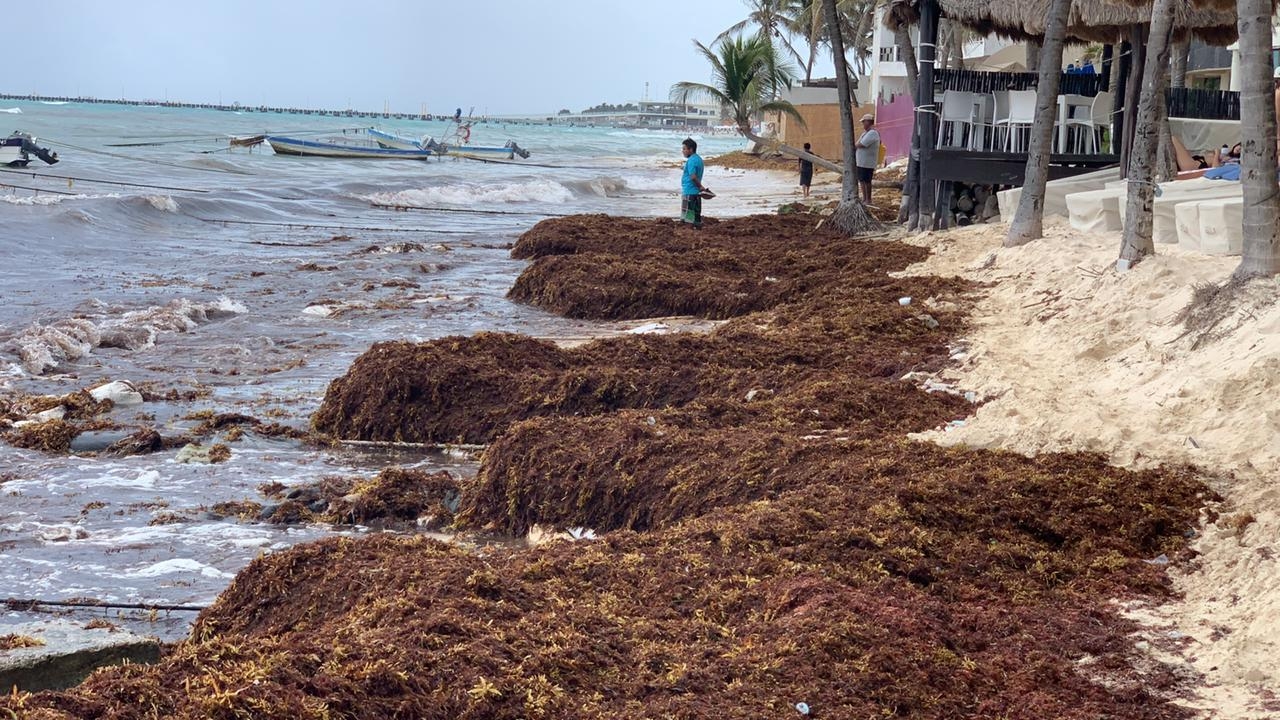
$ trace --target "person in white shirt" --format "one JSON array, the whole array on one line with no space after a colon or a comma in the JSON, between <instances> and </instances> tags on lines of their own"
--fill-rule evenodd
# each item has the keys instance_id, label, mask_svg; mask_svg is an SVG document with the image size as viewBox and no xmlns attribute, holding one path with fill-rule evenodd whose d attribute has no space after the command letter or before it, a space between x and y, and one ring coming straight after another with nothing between
<instances>
[{"instance_id":1,"label":"person in white shirt","mask_svg":"<svg viewBox=\"0 0 1280 720\"><path fill-rule=\"evenodd\" d=\"M862 193L863 203L868 206L871 202L871 186L874 169L878 165L881 140L879 134L874 128L874 116L867 114L861 117L863 132L855 144L855 162L858 185Z\"/></svg>"}]
</instances>

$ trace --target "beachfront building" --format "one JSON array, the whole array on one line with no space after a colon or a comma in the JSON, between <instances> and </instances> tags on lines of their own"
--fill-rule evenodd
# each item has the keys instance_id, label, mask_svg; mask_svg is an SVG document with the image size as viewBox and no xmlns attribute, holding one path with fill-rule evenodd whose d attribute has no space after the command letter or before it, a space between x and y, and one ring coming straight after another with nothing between
<instances>
[{"instance_id":1,"label":"beachfront building","mask_svg":"<svg viewBox=\"0 0 1280 720\"><path fill-rule=\"evenodd\" d=\"M719 104L676 103L665 101L640 100L621 107L604 110L590 110L578 113L566 112L540 118L521 118L527 120L536 120L557 125L668 129L679 130L712 128L720 123L722 113Z\"/></svg>"},{"instance_id":2,"label":"beachfront building","mask_svg":"<svg viewBox=\"0 0 1280 720\"><path fill-rule=\"evenodd\" d=\"M885 26L884 19L885 6L881 4L876 8L871 55L873 62L863 84L865 99L872 103L887 103L900 96L908 94L907 69L893 32ZM1026 70L1025 64L1014 68L1018 60L1025 60L1025 44L992 34L975 41L964 44L962 54L964 65L971 68L1000 53L995 62L1006 63L1007 67L981 67L985 70ZM912 43L918 50L919 30L914 26L907 30Z\"/></svg>"},{"instance_id":3,"label":"beachfront building","mask_svg":"<svg viewBox=\"0 0 1280 720\"><path fill-rule=\"evenodd\" d=\"M1225 47L1217 47L1195 40L1191 46L1187 64L1186 87L1208 90L1223 90L1240 91L1240 81L1241 54L1237 42ZM1280 31L1273 28L1272 35L1272 67L1280 67Z\"/></svg>"},{"instance_id":4,"label":"beachfront building","mask_svg":"<svg viewBox=\"0 0 1280 720\"><path fill-rule=\"evenodd\" d=\"M795 106L804 121L802 125L784 114L768 114L762 123L761 134L766 137L775 136L784 144L800 147L806 142L811 143L813 153L826 158L841 158L843 143L838 94L834 78L810 80L782 92L779 97ZM875 113L874 105L859 105L859 91L854 87L853 92L854 118L859 117L864 113Z\"/></svg>"}]
</instances>

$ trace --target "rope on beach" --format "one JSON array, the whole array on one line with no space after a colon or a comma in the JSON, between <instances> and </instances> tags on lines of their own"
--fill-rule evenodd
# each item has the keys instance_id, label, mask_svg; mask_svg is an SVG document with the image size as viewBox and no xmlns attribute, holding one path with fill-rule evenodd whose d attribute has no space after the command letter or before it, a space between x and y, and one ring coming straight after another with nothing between
<instances>
[{"instance_id":1,"label":"rope on beach","mask_svg":"<svg viewBox=\"0 0 1280 720\"><path fill-rule=\"evenodd\" d=\"M371 447L383 447L447 451L454 450L472 452L483 452L488 446L483 444L435 443L427 443L396 441L377 441L340 439L335 442L344 445Z\"/></svg>"},{"instance_id":2,"label":"rope on beach","mask_svg":"<svg viewBox=\"0 0 1280 720\"><path fill-rule=\"evenodd\" d=\"M36 173L28 171L5 170L0 171L12 174L28 175L34 178L56 178L82 182L115 185L151 189L170 190L201 193L208 193L208 190L200 189L118 181L104 180L46 173ZM52 190L48 190L45 192L58 192Z\"/></svg>"},{"instance_id":3,"label":"rope on beach","mask_svg":"<svg viewBox=\"0 0 1280 720\"><path fill-rule=\"evenodd\" d=\"M461 230L442 230L418 228L405 228L337 225L326 225L307 223L297 223L210 218L191 215L189 217L204 222L218 224L232 224L279 227L303 229L342 230L352 230L374 232L406 232L440 234L469 235L479 234L477 231Z\"/></svg>"},{"instance_id":4,"label":"rope on beach","mask_svg":"<svg viewBox=\"0 0 1280 720\"><path fill-rule=\"evenodd\" d=\"M505 165L510 165L522 167L531 167L561 169L574 169L597 170L602 168L598 166L564 165L555 165L525 162L526 161L504 160L491 158L487 158L459 153L456 154L448 153L441 156L441 160L450 158L470 160L478 162Z\"/></svg>"},{"instance_id":5,"label":"rope on beach","mask_svg":"<svg viewBox=\"0 0 1280 720\"><path fill-rule=\"evenodd\" d=\"M45 189L5 183L0 183L0 187L4 187L16 189L20 189L32 191L38 193L42 192L52 194L65 195L69 196L78 195L78 193L64 191Z\"/></svg>"},{"instance_id":6,"label":"rope on beach","mask_svg":"<svg viewBox=\"0 0 1280 720\"><path fill-rule=\"evenodd\" d=\"M572 214L553 213L538 211L512 211L484 210L465 208L449 208L371 202L371 207L400 211L407 211L411 210L450 213L490 215L505 215L551 217L570 217Z\"/></svg>"},{"instance_id":7,"label":"rope on beach","mask_svg":"<svg viewBox=\"0 0 1280 720\"><path fill-rule=\"evenodd\" d=\"M124 609L154 611L184 611L199 612L205 610L209 606L159 604L147 603L113 603L89 598L78 600L57 601L53 600L8 598L2 601L10 610L35 610L38 606L80 608Z\"/></svg>"},{"instance_id":8,"label":"rope on beach","mask_svg":"<svg viewBox=\"0 0 1280 720\"><path fill-rule=\"evenodd\" d=\"M219 168L211 168L180 164L142 158L85 147L51 139L44 137L43 140L48 144L94 154L126 160L190 170L245 175L250 173L242 171Z\"/></svg>"}]
</instances>

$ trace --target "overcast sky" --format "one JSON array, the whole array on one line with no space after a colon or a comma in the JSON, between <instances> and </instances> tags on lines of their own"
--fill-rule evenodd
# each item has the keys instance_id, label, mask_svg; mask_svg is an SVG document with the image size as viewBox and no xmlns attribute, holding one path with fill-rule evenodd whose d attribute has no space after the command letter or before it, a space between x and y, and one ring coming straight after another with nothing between
<instances>
[{"instance_id":1,"label":"overcast sky","mask_svg":"<svg viewBox=\"0 0 1280 720\"><path fill-rule=\"evenodd\" d=\"M492 114L544 113L566 108L577 111L601 102L624 103L642 99L647 81L650 99L665 99L674 81L709 81L709 66L697 55L692 39L710 44L717 34L749 14L744 0L412 0L347 0L47 0L22 6L0 47L8 62L0 92L336 108L417 112L451 112L456 107Z\"/></svg>"}]
</instances>

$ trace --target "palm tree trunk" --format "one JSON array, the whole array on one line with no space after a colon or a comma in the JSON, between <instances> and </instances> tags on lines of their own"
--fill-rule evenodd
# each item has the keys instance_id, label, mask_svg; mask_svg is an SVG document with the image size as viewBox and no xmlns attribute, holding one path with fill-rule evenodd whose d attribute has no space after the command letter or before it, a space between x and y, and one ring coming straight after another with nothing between
<instances>
[{"instance_id":1,"label":"palm tree trunk","mask_svg":"<svg viewBox=\"0 0 1280 720\"><path fill-rule=\"evenodd\" d=\"M1028 72L1038 72L1040 66L1041 44L1034 41L1028 41L1026 48L1026 66ZM1046 34L1049 32L1046 27Z\"/></svg>"},{"instance_id":2,"label":"palm tree trunk","mask_svg":"<svg viewBox=\"0 0 1280 720\"><path fill-rule=\"evenodd\" d=\"M1147 43L1142 88L1134 120L1135 132L1128 177L1126 216L1118 268L1127 269L1155 251L1152 236L1152 215L1155 192L1155 165L1161 113L1159 106L1165 102L1164 90L1167 80L1173 14L1172 0L1155 0L1152 7L1152 19Z\"/></svg>"},{"instance_id":3,"label":"palm tree trunk","mask_svg":"<svg viewBox=\"0 0 1280 720\"><path fill-rule=\"evenodd\" d=\"M849 85L849 76L844 50L844 44L835 0L823 0L824 14L831 33L832 52L836 75L843 140L843 176L841 201L831 219L833 225L846 233L853 234L876 228L878 224L858 198L855 174L855 143L852 113L852 96Z\"/></svg>"},{"instance_id":4,"label":"palm tree trunk","mask_svg":"<svg viewBox=\"0 0 1280 720\"><path fill-rule=\"evenodd\" d=\"M840 165L831 161L798 148L781 143L775 138L766 138L759 136L752 132L749 126L739 125L738 131L753 142L769 148L769 150L774 151L794 157L806 159L821 167L839 173L844 173L844 168Z\"/></svg>"},{"instance_id":5,"label":"palm tree trunk","mask_svg":"<svg viewBox=\"0 0 1280 720\"><path fill-rule=\"evenodd\" d=\"M1271 6L1269 0L1237 0L1242 79L1241 86L1241 122L1243 139L1241 162L1244 201L1243 214L1243 257L1234 274L1237 278L1269 277L1280 273L1280 189L1277 182L1276 116L1270 58L1271 46Z\"/></svg>"},{"instance_id":6,"label":"palm tree trunk","mask_svg":"<svg viewBox=\"0 0 1280 720\"><path fill-rule=\"evenodd\" d=\"M1184 88L1186 84L1186 76L1191 39L1189 30L1183 38L1174 42L1171 57L1170 88Z\"/></svg>"},{"instance_id":7,"label":"palm tree trunk","mask_svg":"<svg viewBox=\"0 0 1280 720\"><path fill-rule=\"evenodd\" d=\"M1058 109L1058 93L1061 77L1061 61L1071 0L1054 0L1051 6L1039 62L1039 75L1036 99L1036 112L1032 129L1023 189L1015 216L1004 242L1005 247L1014 247L1043 237L1043 211L1050 156Z\"/></svg>"}]
</instances>

